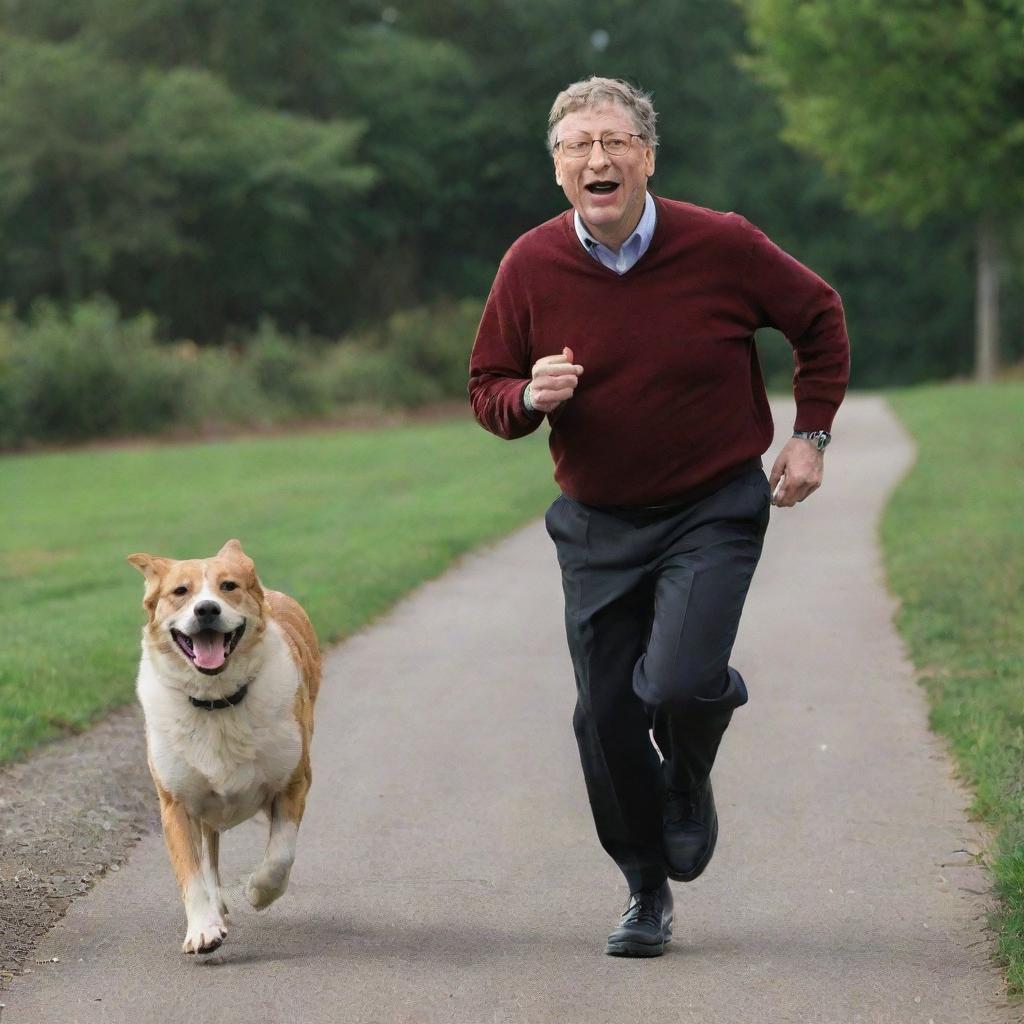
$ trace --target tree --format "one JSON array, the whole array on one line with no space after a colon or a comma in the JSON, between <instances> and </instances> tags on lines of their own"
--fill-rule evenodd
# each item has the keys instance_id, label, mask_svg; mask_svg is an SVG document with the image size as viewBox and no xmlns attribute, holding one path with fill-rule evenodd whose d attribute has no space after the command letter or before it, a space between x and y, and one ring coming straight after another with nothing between
<instances>
[{"instance_id":1,"label":"tree","mask_svg":"<svg viewBox=\"0 0 1024 1024\"><path fill-rule=\"evenodd\" d=\"M231 325L255 323L264 312L291 326L307 321L308 312L345 289L360 218L353 201L371 188L375 173L355 156L363 127L357 121L315 119L248 103L212 72L193 67L164 70L123 63L81 35L58 43L0 33L0 279L3 296L23 311L40 295L54 296L69 306L95 293L109 293L125 311L154 310L170 333L206 339L222 336Z\"/></svg>"},{"instance_id":2,"label":"tree","mask_svg":"<svg viewBox=\"0 0 1024 1024\"><path fill-rule=\"evenodd\" d=\"M910 226L940 212L960 214L975 224L977 269L975 366L978 379L991 380L998 364L999 340L998 284L1004 228L1021 215L1024 187L1024 0L740 0L747 14L754 54L749 65L777 92L786 120L784 138L821 159L827 171L841 180L851 201L861 210L895 215Z\"/></svg>"}]
</instances>

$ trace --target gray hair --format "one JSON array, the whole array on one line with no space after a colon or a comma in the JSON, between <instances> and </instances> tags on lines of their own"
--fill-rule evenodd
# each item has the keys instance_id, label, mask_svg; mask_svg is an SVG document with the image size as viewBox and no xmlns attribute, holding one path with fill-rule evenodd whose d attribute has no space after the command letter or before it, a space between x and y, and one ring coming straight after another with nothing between
<instances>
[{"instance_id":1,"label":"gray hair","mask_svg":"<svg viewBox=\"0 0 1024 1024\"><path fill-rule=\"evenodd\" d=\"M557 126L566 115L577 110L598 107L607 103L615 103L623 107L633 118L637 133L645 143L656 149L658 142L656 127L657 116L650 96L623 80L591 76L590 78L573 83L558 94L551 109L548 120L548 147L554 152Z\"/></svg>"}]
</instances>

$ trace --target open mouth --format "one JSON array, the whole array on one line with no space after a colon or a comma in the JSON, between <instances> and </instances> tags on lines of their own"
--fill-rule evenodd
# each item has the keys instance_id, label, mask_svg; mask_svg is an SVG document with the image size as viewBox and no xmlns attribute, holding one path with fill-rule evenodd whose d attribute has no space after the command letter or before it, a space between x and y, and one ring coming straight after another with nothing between
<instances>
[{"instance_id":1,"label":"open mouth","mask_svg":"<svg viewBox=\"0 0 1024 1024\"><path fill-rule=\"evenodd\" d=\"M245 631L246 627L244 621L235 631L224 633L213 630L203 630L192 636L175 629L171 629L172 638L196 668L204 674L215 675L222 671Z\"/></svg>"},{"instance_id":2,"label":"open mouth","mask_svg":"<svg viewBox=\"0 0 1024 1024\"><path fill-rule=\"evenodd\" d=\"M612 181L596 181L588 184L584 187L591 193L597 195L607 195L612 193L618 189L620 183Z\"/></svg>"}]
</instances>

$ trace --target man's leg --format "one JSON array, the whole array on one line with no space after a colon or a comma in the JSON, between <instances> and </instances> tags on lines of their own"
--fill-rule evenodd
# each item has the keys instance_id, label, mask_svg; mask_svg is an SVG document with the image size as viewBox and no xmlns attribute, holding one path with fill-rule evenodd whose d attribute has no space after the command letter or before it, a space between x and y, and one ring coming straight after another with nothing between
<instances>
[{"instance_id":1,"label":"man's leg","mask_svg":"<svg viewBox=\"0 0 1024 1024\"><path fill-rule=\"evenodd\" d=\"M633 689L633 673L650 629L653 600L652 582L644 570L645 559L633 549L634 532L630 526L562 497L549 510L546 521L557 550L563 575L566 631L577 683L577 702L573 722L598 839L625 875L630 892L658 889L666 878L661 849L662 774L659 759L650 741L650 713Z\"/></svg>"},{"instance_id":2,"label":"man's leg","mask_svg":"<svg viewBox=\"0 0 1024 1024\"><path fill-rule=\"evenodd\" d=\"M686 881L698 876L711 858L717 834L717 820L709 776L721 740L735 708L747 701L746 685L739 673L728 665L746 595L760 555L770 500L764 474L755 474L733 482L679 516L658 563L653 627L646 651L636 665L634 689L654 711L655 738L665 758L666 818L666 858L670 877Z\"/></svg>"}]
</instances>

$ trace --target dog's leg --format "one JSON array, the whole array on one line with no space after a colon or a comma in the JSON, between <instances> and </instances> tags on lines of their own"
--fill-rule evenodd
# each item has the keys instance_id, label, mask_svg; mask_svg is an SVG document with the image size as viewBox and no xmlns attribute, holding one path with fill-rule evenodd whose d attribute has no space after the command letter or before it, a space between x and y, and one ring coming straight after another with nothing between
<instances>
[{"instance_id":1,"label":"dog's leg","mask_svg":"<svg viewBox=\"0 0 1024 1024\"><path fill-rule=\"evenodd\" d=\"M287 788L276 796L268 809L270 820L270 833L263 861L250 877L246 890L247 899L257 911L264 909L281 896L287 887L290 871L295 858L297 834L311 780L307 758L300 765Z\"/></svg>"},{"instance_id":2,"label":"dog's leg","mask_svg":"<svg viewBox=\"0 0 1024 1024\"><path fill-rule=\"evenodd\" d=\"M187 917L187 932L181 949L186 953L209 953L220 946L228 933L215 898L211 899L210 893L203 869L203 838L200 823L188 815L183 805L158 786L164 835L173 869L180 887Z\"/></svg>"},{"instance_id":3,"label":"dog's leg","mask_svg":"<svg viewBox=\"0 0 1024 1024\"><path fill-rule=\"evenodd\" d=\"M211 899L218 908L222 916L226 918L228 914L228 909L223 897L219 868L219 854L220 832L203 822L202 827L202 867L203 873Z\"/></svg>"}]
</instances>

